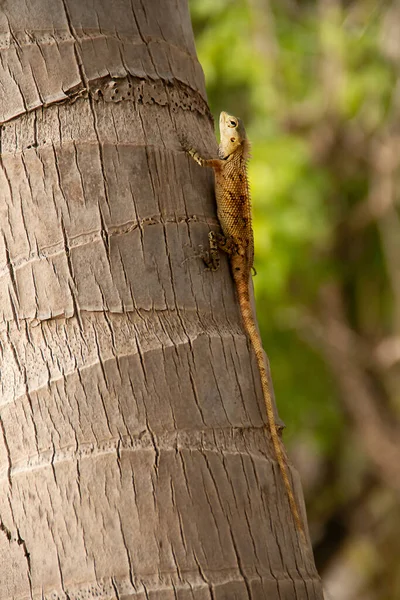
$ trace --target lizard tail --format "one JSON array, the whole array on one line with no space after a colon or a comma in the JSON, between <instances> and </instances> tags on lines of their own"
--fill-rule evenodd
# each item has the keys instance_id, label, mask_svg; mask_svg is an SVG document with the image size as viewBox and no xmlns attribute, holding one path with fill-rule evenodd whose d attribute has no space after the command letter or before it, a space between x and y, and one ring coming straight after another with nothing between
<instances>
[{"instance_id":1,"label":"lizard tail","mask_svg":"<svg viewBox=\"0 0 400 600\"><path fill-rule=\"evenodd\" d=\"M250 289L248 281L244 281L242 273L238 273L236 278L234 270L234 276L236 283L238 298L245 330L249 338L256 356L259 371L269 427L277 461L279 465L286 490L290 506L296 525L305 540L304 529L288 474L288 470L286 464L279 436L277 432L276 423L264 354L261 338L256 327L250 297Z\"/></svg>"}]
</instances>

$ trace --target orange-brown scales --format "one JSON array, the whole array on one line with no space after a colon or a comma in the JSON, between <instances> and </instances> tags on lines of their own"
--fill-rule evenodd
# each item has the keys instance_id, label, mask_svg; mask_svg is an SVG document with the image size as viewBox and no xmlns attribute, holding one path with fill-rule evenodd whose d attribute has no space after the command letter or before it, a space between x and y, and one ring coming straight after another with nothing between
<instances>
[{"instance_id":1,"label":"orange-brown scales","mask_svg":"<svg viewBox=\"0 0 400 600\"><path fill-rule=\"evenodd\" d=\"M253 348L257 360L270 432L276 456L282 475L292 513L297 527L304 539L304 529L292 488L280 439L277 429L264 352L252 308L250 293L250 277L253 266L254 252L251 205L247 173L247 162L250 156L250 144L241 120L222 111L219 122L220 132L219 159L205 159L185 142L181 142L184 148L199 165L214 168L217 212L223 234L209 232L209 250L203 254L204 263L213 271L219 267L219 249L228 253L245 330Z\"/></svg>"}]
</instances>

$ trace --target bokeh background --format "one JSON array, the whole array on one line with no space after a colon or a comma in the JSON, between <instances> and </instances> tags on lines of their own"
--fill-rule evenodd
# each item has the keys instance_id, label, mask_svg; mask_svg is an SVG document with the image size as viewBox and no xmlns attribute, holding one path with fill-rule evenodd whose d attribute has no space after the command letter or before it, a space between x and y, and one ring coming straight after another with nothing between
<instances>
[{"instance_id":1,"label":"bokeh background","mask_svg":"<svg viewBox=\"0 0 400 600\"><path fill-rule=\"evenodd\" d=\"M286 422L285 442L302 478L316 561L329 600L400 600L400 206L400 2L333 0L189 0L197 48L205 74L210 105L217 122L220 109L243 118L254 149L250 173L253 199L257 274L254 280L260 326L269 357L280 416Z\"/></svg>"}]
</instances>

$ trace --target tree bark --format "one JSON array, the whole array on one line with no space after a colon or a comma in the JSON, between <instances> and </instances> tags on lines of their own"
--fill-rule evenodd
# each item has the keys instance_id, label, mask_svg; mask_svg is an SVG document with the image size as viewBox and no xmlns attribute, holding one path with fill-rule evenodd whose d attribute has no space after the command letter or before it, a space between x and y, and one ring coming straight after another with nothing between
<instances>
[{"instance_id":1,"label":"tree bark","mask_svg":"<svg viewBox=\"0 0 400 600\"><path fill-rule=\"evenodd\" d=\"M266 435L264 411L258 374L245 339L227 263L215 274L205 272L199 260L192 259L216 222L211 174L190 163L178 144L177 131L184 130L208 152L215 146L202 72L197 60L186 0L155 1L3 0L0 10L0 100L1 142L0 195L0 341L1 345L0 450L0 599L201 599L322 598L313 560L296 533L270 440ZM297 475L293 479L300 498Z\"/></svg>"}]
</instances>

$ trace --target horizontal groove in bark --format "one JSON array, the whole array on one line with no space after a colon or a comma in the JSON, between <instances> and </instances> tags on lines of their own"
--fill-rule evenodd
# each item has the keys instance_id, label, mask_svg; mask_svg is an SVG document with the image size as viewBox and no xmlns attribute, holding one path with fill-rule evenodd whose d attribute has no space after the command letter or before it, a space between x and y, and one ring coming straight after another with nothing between
<instances>
[{"instance_id":1,"label":"horizontal groove in bark","mask_svg":"<svg viewBox=\"0 0 400 600\"><path fill-rule=\"evenodd\" d=\"M220 311L220 299L227 286L228 271L226 265L215 276L210 298L206 296L202 278L210 276L198 260L194 260L201 240L207 239L209 228L200 218L192 222L155 224L151 227L134 228L118 235L100 236L93 233L80 235L81 241L86 238L86 243L72 244L65 242L62 250L47 255L46 250L35 255L35 251L27 258L9 259L5 266L2 259L0 281L0 325L17 320L37 323L58 318L70 318L82 312L100 312L119 313L145 310L159 312L170 310L197 311L210 314ZM179 254L179 260L170 265L168 258L171 245ZM10 257L10 249L0 241L0 254ZM227 304L231 315L238 311L229 297ZM180 281L174 291L171 280Z\"/></svg>"},{"instance_id":2,"label":"horizontal groove in bark","mask_svg":"<svg viewBox=\"0 0 400 600\"><path fill-rule=\"evenodd\" d=\"M223 455L240 454L250 456L255 460L260 459L276 462L276 458L267 454L265 427L237 428L232 427L224 429L182 430L157 434L144 430L135 435L106 439L96 442L76 444L66 447L44 449L36 454L30 453L28 457L22 458L12 462L14 466L0 464L0 486L11 477L14 482L17 475L34 475L35 470L52 467L60 463L81 461L86 459L98 461L102 456L108 459L108 454L119 458L125 452L144 452L151 451L157 459L158 466L163 459L163 455L168 452L178 453L184 450L192 452L209 453L215 453Z\"/></svg>"},{"instance_id":3,"label":"horizontal groove in bark","mask_svg":"<svg viewBox=\"0 0 400 600\"><path fill-rule=\"evenodd\" d=\"M138 229L142 231L143 228L155 225L161 225L165 228L166 224L173 224L178 225L184 223L188 224L192 222L199 223L210 229L218 227L218 222L216 218L210 218L205 216L187 215L182 214L163 217L156 215L139 220L131 220L122 224L108 226L107 230L101 229L86 232L78 233L74 236L70 236L68 240L68 247L69 251L75 248L79 248L93 243L102 242L105 235L109 241L112 236L122 236ZM44 259L49 259L65 253L65 241L61 240L47 246L43 246L37 251L32 250L28 256L17 256L12 260L0 265L0 279L9 275L10 268L15 272L22 268L28 264L38 262Z\"/></svg>"},{"instance_id":4,"label":"horizontal groove in bark","mask_svg":"<svg viewBox=\"0 0 400 600\"><path fill-rule=\"evenodd\" d=\"M49 146L57 149L64 144L72 142L89 146L93 144L105 144L136 146L156 146L163 150L182 151L176 130L186 130L189 124L197 131L204 150L217 150L209 112L196 105L194 98L190 99L187 91L173 85L166 86L163 82L154 82L139 80L113 80L102 78L102 88L97 81L93 91L92 103L88 98L79 96L75 102L54 104L36 112L23 114L18 118L3 124L0 131L2 157L15 156L22 152L26 152L26 158L32 157ZM120 90L121 94L113 97L115 90ZM132 81L131 91L125 87ZM125 95L132 93L131 99Z\"/></svg>"},{"instance_id":5,"label":"horizontal groove in bark","mask_svg":"<svg viewBox=\"0 0 400 600\"><path fill-rule=\"evenodd\" d=\"M214 569L186 571L178 573L162 572L152 577L147 575L135 577L132 581L128 579L115 578L108 582L96 582L70 587L66 591L68 595L68 600L89 600L93 597L97 600L148 600L153 597L161 597L171 600L178 598L186 600L231 600L240 596L244 598L248 597L242 574L239 569L229 568L219 571ZM266 599L278 596L283 599L300 600L314 600L319 597L314 587L314 580L303 581L297 573L293 574L291 579L280 581L273 577L270 573L246 572L246 578L254 599ZM66 600L66 595L62 592L52 591L40 597L40 600Z\"/></svg>"},{"instance_id":6,"label":"horizontal groove in bark","mask_svg":"<svg viewBox=\"0 0 400 600\"><path fill-rule=\"evenodd\" d=\"M212 121L212 115L204 97L196 90L177 80L169 81L161 79L153 79L130 76L115 76L105 75L94 80L78 86L61 95L39 105L2 120L0 118L0 126L12 125L29 114L40 114L43 108L49 108L53 106L69 106L77 102L91 99L96 102L103 102L116 104L123 103L132 103L137 106L146 105L168 106L172 114L179 110L190 111L206 116ZM36 141L20 150L36 147Z\"/></svg>"},{"instance_id":7,"label":"horizontal groove in bark","mask_svg":"<svg viewBox=\"0 0 400 600\"><path fill-rule=\"evenodd\" d=\"M211 351L218 352L218 339L231 354L224 357L225 361L234 361L241 351L247 352L246 339L236 318L236 310L231 321L222 310L211 320L208 314L190 310L180 313L165 311L143 311L119 314L107 313L81 313L79 319L51 319L33 327L26 323L23 329L12 323L0 329L1 357L1 395L0 406L28 393L39 391L52 383L56 384L69 375L102 368L107 364L116 365L123 360L149 360L158 352L180 349L189 355L194 346L208 344Z\"/></svg>"}]
</instances>

